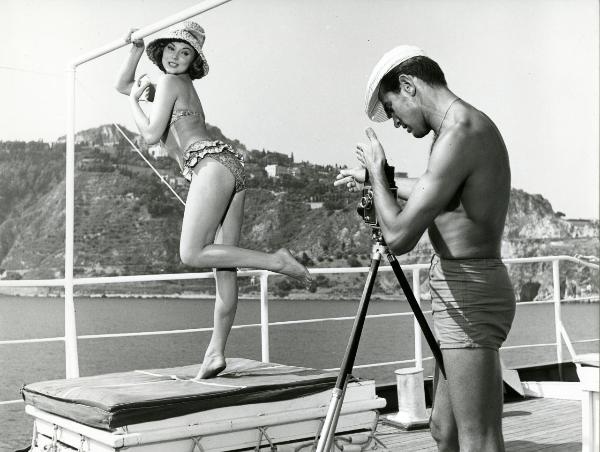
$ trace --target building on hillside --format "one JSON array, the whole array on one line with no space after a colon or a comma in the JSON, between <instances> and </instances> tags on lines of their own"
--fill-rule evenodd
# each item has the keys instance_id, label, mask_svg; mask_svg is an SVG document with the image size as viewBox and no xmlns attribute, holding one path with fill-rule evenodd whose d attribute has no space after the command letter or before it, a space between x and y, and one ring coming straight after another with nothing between
<instances>
[{"instance_id":1,"label":"building on hillside","mask_svg":"<svg viewBox=\"0 0 600 452\"><path fill-rule=\"evenodd\" d=\"M589 237L599 237L599 224L597 220L585 219L565 219L570 225L572 229L572 236L576 238Z\"/></svg>"},{"instance_id":2,"label":"building on hillside","mask_svg":"<svg viewBox=\"0 0 600 452\"><path fill-rule=\"evenodd\" d=\"M183 176L179 175L163 175L162 177L170 186L179 188L184 187L187 183L187 181Z\"/></svg>"},{"instance_id":3,"label":"building on hillside","mask_svg":"<svg viewBox=\"0 0 600 452\"><path fill-rule=\"evenodd\" d=\"M153 145L148 148L148 151L149 155L155 159L163 157L168 157L168 152L165 146L164 146L159 143Z\"/></svg>"},{"instance_id":4,"label":"building on hillside","mask_svg":"<svg viewBox=\"0 0 600 452\"><path fill-rule=\"evenodd\" d=\"M276 164L265 165L265 170L267 173L268 177L273 178L277 178L283 175L283 174L287 174L293 176L298 176L300 173L300 168L294 167L289 167Z\"/></svg>"},{"instance_id":5,"label":"building on hillside","mask_svg":"<svg viewBox=\"0 0 600 452\"><path fill-rule=\"evenodd\" d=\"M76 163L76 168L80 170L94 170L100 167L105 166L113 166L105 162L101 159L96 157L83 157L85 158L78 159Z\"/></svg>"}]
</instances>

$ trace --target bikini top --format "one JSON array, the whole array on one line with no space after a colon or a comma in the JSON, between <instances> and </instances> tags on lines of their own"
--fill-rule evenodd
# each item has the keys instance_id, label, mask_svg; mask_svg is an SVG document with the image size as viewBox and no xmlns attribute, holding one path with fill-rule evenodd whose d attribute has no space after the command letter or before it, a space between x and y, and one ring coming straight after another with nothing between
<instances>
[{"instance_id":1,"label":"bikini top","mask_svg":"<svg viewBox=\"0 0 600 452\"><path fill-rule=\"evenodd\" d=\"M202 118L204 117L203 112L199 111L194 111L186 109L174 109L172 113L170 121L169 126L173 125L175 122L184 117L191 116L197 116Z\"/></svg>"}]
</instances>

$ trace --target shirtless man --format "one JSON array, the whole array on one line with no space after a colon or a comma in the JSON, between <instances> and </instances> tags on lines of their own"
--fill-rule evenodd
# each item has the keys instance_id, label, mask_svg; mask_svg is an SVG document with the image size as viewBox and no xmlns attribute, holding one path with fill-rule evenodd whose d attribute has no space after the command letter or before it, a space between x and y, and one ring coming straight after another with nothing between
<instances>
[{"instance_id":1,"label":"shirtless man","mask_svg":"<svg viewBox=\"0 0 600 452\"><path fill-rule=\"evenodd\" d=\"M374 68L367 87L366 114L377 123L391 118L396 128L403 128L418 139L434 131L434 139L426 171L419 179L397 179L399 198L407 201L402 211L388 189L384 169L386 159L383 148L372 129L366 129L370 144L358 144L356 153L361 167L341 171L334 185L346 185L351 192L361 190L367 169L373 187L376 210L383 235L390 249L398 255L410 252L427 229L435 252L430 269L430 284L435 335L441 347L447 376L436 381L435 400L430 423L431 431L440 451L466 451L489 452L504 451L502 430L503 388L498 350L508 334L514 316L515 298L506 269L500 259L501 241L510 195L510 171L507 150L498 129L486 115L456 96L447 86L442 70L417 47L400 46L387 53Z\"/></svg>"}]
</instances>

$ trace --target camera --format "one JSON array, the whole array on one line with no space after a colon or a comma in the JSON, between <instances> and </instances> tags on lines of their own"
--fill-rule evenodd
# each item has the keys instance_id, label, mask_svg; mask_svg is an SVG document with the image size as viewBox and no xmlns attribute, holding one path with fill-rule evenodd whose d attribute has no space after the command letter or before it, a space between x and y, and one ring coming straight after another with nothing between
<instances>
[{"instance_id":1,"label":"camera","mask_svg":"<svg viewBox=\"0 0 600 452\"><path fill-rule=\"evenodd\" d=\"M361 198L358 204L357 209L358 216L361 216L364 222L374 228L378 228L379 226L377 219L377 214L375 205L374 194L369 179L369 175L367 171ZM387 164L386 161L384 169L387 182L390 193L392 193L395 200L397 189L394 177L394 167Z\"/></svg>"}]
</instances>

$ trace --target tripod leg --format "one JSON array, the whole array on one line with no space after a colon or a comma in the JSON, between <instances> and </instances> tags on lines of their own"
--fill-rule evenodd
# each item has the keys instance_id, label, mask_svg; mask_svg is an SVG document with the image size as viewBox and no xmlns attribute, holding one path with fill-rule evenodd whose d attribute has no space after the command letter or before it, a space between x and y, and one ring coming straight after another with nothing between
<instances>
[{"instance_id":1,"label":"tripod leg","mask_svg":"<svg viewBox=\"0 0 600 452\"><path fill-rule=\"evenodd\" d=\"M387 254L388 260L405 295L418 322L443 376L446 377L442 354L438 344L428 324L409 284L395 256L388 250Z\"/></svg>"},{"instance_id":2,"label":"tripod leg","mask_svg":"<svg viewBox=\"0 0 600 452\"><path fill-rule=\"evenodd\" d=\"M334 440L336 427L339 419L349 377L347 376L342 390L340 390L336 387L333 391L332 396L325 421L324 422L323 428L316 451L330 451L332 447Z\"/></svg>"},{"instance_id":3,"label":"tripod leg","mask_svg":"<svg viewBox=\"0 0 600 452\"><path fill-rule=\"evenodd\" d=\"M336 383L317 446L316 452L325 452L330 450L342 405L346 386L348 378L352 371L369 303L377 272L381 259L382 252L379 246L375 246L372 259L371 264L357 313L346 350L344 355Z\"/></svg>"}]
</instances>

